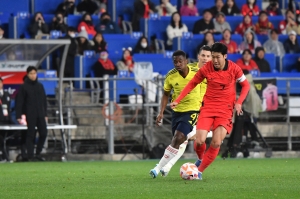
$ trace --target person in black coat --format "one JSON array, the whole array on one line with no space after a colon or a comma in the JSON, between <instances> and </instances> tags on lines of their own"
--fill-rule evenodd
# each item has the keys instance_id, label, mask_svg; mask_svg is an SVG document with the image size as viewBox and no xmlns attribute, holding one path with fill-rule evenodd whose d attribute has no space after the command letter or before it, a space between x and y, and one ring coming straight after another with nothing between
<instances>
[{"instance_id":1,"label":"person in black coat","mask_svg":"<svg viewBox=\"0 0 300 199\"><path fill-rule=\"evenodd\" d=\"M75 0L64 0L66 1L58 5L57 10L56 8L56 13L61 12L59 13L63 13L63 14L66 18L69 14L72 15L74 14L75 6Z\"/></svg>"},{"instance_id":2,"label":"person in black coat","mask_svg":"<svg viewBox=\"0 0 300 199\"><path fill-rule=\"evenodd\" d=\"M142 36L138 41L133 51L133 53L137 53L144 54L151 53L150 46L148 41L146 37L144 36Z\"/></svg>"},{"instance_id":3,"label":"person in black coat","mask_svg":"<svg viewBox=\"0 0 300 199\"><path fill-rule=\"evenodd\" d=\"M92 15L98 10L98 6L97 3L92 0L84 0L78 4L77 7L77 12L87 13L91 15Z\"/></svg>"},{"instance_id":4,"label":"person in black coat","mask_svg":"<svg viewBox=\"0 0 300 199\"><path fill-rule=\"evenodd\" d=\"M10 100L10 96L8 92L3 90L3 80L0 76L0 125L6 125L11 123L11 117ZM0 143L2 154L2 156L0 156L0 161L4 160L8 160L8 156L6 151L4 151L3 138L4 140L5 134L6 132L2 130L0 132Z\"/></svg>"},{"instance_id":5,"label":"person in black coat","mask_svg":"<svg viewBox=\"0 0 300 199\"><path fill-rule=\"evenodd\" d=\"M150 16L148 15L156 12L155 5L154 3L149 0L136 0L134 3L134 12L132 21L132 25L133 31L140 31L140 19L144 18L148 18ZM146 7L149 7L148 12L146 11Z\"/></svg>"},{"instance_id":6,"label":"person in black coat","mask_svg":"<svg viewBox=\"0 0 300 199\"><path fill-rule=\"evenodd\" d=\"M262 72L271 72L270 65L268 61L264 58L265 52L264 48L262 47L257 47L255 50L255 57L253 59L257 65L261 73Z\"/></svg>"},{"instance_id":7,"label":"person in black coat","mask_svg":"<svg viewBox=\"0 0 300 199\"><path fill-rule=\"evenodd\" d=\"M227 0L225 4L222 8L221 12L225 14L225 16L232 16L241 14L240 11L240 10L237 5L236 6L235 0Z\"/></svg>"},{"instance_id":8,"label":"person in black coat","mask_svg":"<svg viewBox=\"0 0 300 199\"><path fill-rule=\"evenodd\" d=\"M196 34L206 34L204 33L209 32L213 33L214 31L214 24L212 18L213 17L211 11L207 9L208 10L204 10L203 14L203 18L195 22L193 29L193 33Z\"/></svg>"},{"instance_id":9,"label":"person in black coat","mask_svg":"<svg viewBox=\"0 0 300 199\"><path fill-rule=\"evenodd\" d=\"M21 116L25 113L27 125L26 144L28 160L32 161L33 160L44 160L40 155L42 151L47 135L47 101L45 92L44 88L42 84L38 82L37 75L37 69L33 66L29 66L27 69L27 77L24 82L21 86L19 90L16 105L16 117L18 122L22 125L22 121ZM39 133L39 137L36 150L36 154L34 158L34 144L36 133L36 126Z\"/></svg>"},{"instance_id":10,"label":"person in black coat","mask_svg":"<svg viewBox=\"0 0 300 199\"><path fill-rule=\"evenodd\" d=\"M64 77L74 77L75 58L75 57L77 53L77 42L75 36L76 29L73 27L68 27L68 30L66 36L65 36L60 39L68 39L72 42L71 43L69 47L65 64ZM61 48L61 52L60 54L62 57L64 48ZM59 73L59 70L58 71Z\"/></svg>"},{"instance_id":11,"label":"person in black coat","mask_svg":"<svg viewBox=\"0 0 300 199\"><path fill-rule=\"evenodd\" d=\"M287 34L289 34L289 38L284 42L284 48L286 53L294 54L296 53L300 53L300 47L298 43L297 36L296 32L292 30Z\"/></svg>"},{"instance_id":12,"label":"person in black coat","mask_svg":"<svg viewBox=\"0 0 300 199\"><path fill-rule=\"evenodd\" d=\"M104 38L102 34L103 33L97 32L93 39L94 46L93 44L92 49L93 50L97 53L103 52L102 51L107 49L107 43Z\"/></svg>"},{"instance_id":13,"label":"person in black coat","mask_svg":"<svg viewBox=\"0 0 300 199\"><path fill-rule=\"evenodd\" d=\"M68 26L66 25L64 21L64 17L62 13L57 13L55 17L54 17L52 22L50 26L50 30L52 31L53 30L61 31L62 33L66 33L67 31Z\"/></svg>"},{"instance_id":14,"label":"person in black coat","mask_svg":"<svg viewBox=\"0 0 300 199\"><path fill-rule=\"evenodd\" d=\"M49 29L47 24L45 23L44 18L41 12L36 12L33 18L33 20L29 27L29 32L32 38L36 38L34 37L40 34L47 34L49 33Z\"/></svg>"}]
</instances>

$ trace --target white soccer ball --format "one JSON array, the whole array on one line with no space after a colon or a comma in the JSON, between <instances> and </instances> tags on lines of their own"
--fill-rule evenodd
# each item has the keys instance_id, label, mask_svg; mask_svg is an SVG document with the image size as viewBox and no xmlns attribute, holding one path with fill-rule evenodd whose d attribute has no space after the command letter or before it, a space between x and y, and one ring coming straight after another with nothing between
<instances>
[{"instance_id":1,"label":"white soccer ball","mask_svg":"<svg viewBox=\"0 0 300 199\"><path fill-rule=\"evenodd\" d=\"M185 180L193 180L198 178L198 170L197 166L193 163L188 162L188 163L183 164L180 168L180 177Z\"/></svg>"}]
</instances>

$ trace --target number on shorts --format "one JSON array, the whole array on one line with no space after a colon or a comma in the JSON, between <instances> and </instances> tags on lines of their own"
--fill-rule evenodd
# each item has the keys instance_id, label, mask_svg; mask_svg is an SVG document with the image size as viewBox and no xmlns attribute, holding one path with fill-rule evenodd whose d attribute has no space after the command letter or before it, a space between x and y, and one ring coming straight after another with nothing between
<instances>
[{"instance_id":1,"label":"number on shorts","mask_svg":"<svg viewBox=\"0 0 300 199\"><path fill-rule=\"evenodd\" d=\"M190 118L191 116L191 120L189 122L193 127L196 123L198 118L198 114L196 113L192 113L194 114L191 114Z\"/></svg>"}]
</instances>

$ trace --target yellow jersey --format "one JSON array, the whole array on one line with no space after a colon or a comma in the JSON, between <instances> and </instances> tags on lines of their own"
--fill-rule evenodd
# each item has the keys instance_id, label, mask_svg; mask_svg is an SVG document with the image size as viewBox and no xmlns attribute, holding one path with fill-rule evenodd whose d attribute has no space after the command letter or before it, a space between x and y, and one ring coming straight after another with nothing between
<instances>
[{"instance_id":1,"label":"yellow jersey","mask_svg":"<svg viewBox=\"0 0 300 199\"><path fill-rule=\"evenodd\" d=\"M189 66L188 65L189 71L186 77L182 77L176 69L173 69L168 72L165 78L164 85L164 90L168 92L170 92L173 88L172 101L173 101L179 96L181 92L188 83L194 76L197 72L199 70ZM200 107L200 100L199 102L200 90L199 85L197 85L176 107L174 110L176 112L182 112L199 111Z\"/></svg>"},{"instance_id":2,"label":"yellow jersey","mask_svg":"<svg viewBox=\"0 0 300 199\"><path fill-rule=\"evenodd\" d=\"M202 105L203 99L206 92L207 86L207 80L206 78L199 84L200 92L200 108ZM193 62L195 63L190 63L187 65L191 67L192 68L194 69L192 70L197 70L197 71L199 70L198 63L199 62Z\"/></svg>"}]
</instances>

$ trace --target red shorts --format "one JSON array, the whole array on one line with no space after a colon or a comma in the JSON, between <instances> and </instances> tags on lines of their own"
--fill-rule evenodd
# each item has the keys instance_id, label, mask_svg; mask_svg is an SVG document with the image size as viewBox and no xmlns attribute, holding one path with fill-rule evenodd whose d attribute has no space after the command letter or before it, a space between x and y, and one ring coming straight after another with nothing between
<instances>
[{"instance_id":1,"label":"red shorts","mask_svg":"<svg viewBox=\"0 0 300 199\"><path fill-rule=\"evenodd\" d=\"M227 134L229 134L232 130L232 118L213 117L199 117L198 120L196 128L197 130L202 129L200 130L205 130L210 131L210 130L214 131L218 126L222 126L227 130Z\"/></svg>"}]
</instances>

